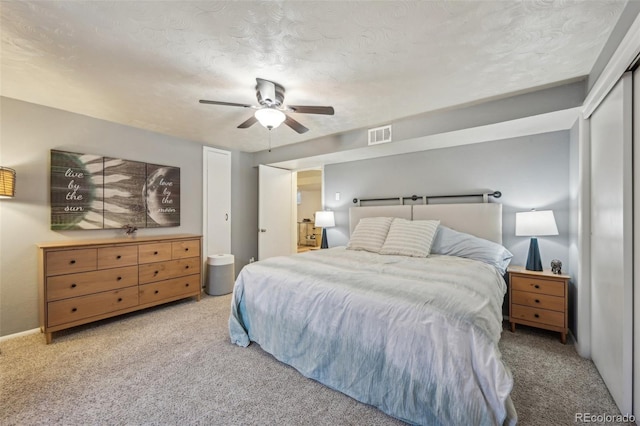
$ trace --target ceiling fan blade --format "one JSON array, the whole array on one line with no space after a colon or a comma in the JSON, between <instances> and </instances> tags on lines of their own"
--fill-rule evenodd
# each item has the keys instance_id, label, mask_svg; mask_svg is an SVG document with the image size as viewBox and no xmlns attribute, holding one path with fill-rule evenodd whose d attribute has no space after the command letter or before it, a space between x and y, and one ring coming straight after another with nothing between
<instances>
[{"instance_id":1,"label":"ceiling fan blade","mask_svg":"<svg viewBox=\"0 0 640 426\"><path fill-rule=\"evenodd\" d=\"M242 107L247 108L252 108L253 106L252 105L235 103L217 101L205 100L201 100L198 102L205 104L221 105L226 106Z\"/></svg>"},{"instance_id":2,"label":"ceiling fan blade","mask_svg":"<svg viewBox=\"0 0 640 426\"><path fill-rule=\"evenodd\" d=\"M289 112L300 113L315 114L334 115L334 108L330 106L309 106L291 105L287 105L287 108L291 111Z\"/></svg>"},{"instance_id":3,"label":"ceiling fan blade","mask_svg":"<svg viewBox=\"0 0 640 426\"><path fill-rule=\"evenodd\" d=\"M276 91L276 87L275 83L264 79L256 78L257 84L256 88L259 93L259 99L261 99L269 105L273 105L277 102Z\"/></svg>"},{"instance_id":4,"label":"ceiling fan blade","mask_svg":"<svg viewBox=\"0 0 640 426\"><path fill-rule=\"evenodd\" d=\"M256 123L258 121L256 117L253 114L251 117L239 125L238 128L244 129L249 127Z\"/></svg>"},{"instance_id":5,"label":"ceiling fan blade","mask_svg":"<svg viewBox=\"0 0 640 426\"><path fill-rule=\"evenodd\" d=\"M303 125L292 118L288 116L286 116L284 123L285 124L300 134L307 132L309 129L304 126Z\"/></svg>"}]
</instances>

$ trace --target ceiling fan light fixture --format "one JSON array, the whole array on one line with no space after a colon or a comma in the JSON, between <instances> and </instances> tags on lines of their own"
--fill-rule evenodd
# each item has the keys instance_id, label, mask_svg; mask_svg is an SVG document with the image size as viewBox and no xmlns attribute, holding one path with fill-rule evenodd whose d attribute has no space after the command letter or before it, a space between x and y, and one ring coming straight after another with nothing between
<instances>
[{"instance_id":1,"label":"ceiling fan light fixture","mask_svg":"<svg viewBox=\"0 0 640 426\"><path fill-rule=\"evenodd\" d=\"M259 121L261 125L270 130L276 128L285 121L286 117L284 113L278 109L272 108L260 108L255 113L255 118Z\"/></svg>"}]
</instances>

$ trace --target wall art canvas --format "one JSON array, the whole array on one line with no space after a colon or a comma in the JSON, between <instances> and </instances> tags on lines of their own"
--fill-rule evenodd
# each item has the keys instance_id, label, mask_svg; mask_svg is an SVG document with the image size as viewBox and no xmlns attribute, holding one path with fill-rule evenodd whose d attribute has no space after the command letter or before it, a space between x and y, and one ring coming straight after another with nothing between
<instances>
[{"instance_id":1,"label":"wall art canvas","mask_svg":"<svg viewBox=\"0 0 640 426\"><path fill-rule=\"evenodd\" d=\"M51 150L51 230L107 229L122 228L126 225L138 228L180 226L180 168L88 154Z\"/></svg>"},{"instance_id":2,"label":"wall art canvas","mask_svg":"<svg viewBox=\"0 0 640 426\"><path fill-rule=\"evenodd\" d=\"M103 229L102 171L104 161L101 156L51 150L51 229L56 230L83 229Z\"/></svg>"},{"instance_id":3,"label":"wall art canvas","mask_svg":"<svg viewBox=\"0 0 640 426\"><path fill-rule=\"evenodd\" d=\"M176 167L146 164L146 180L145 193L147 210L146 223L146 227L155 227L176 226L180 226L180 169Z\"/></svg>"},{"instance_id":4,"label":"wall art canvas","mask_svg":"<svg viewBox=\"0 0 640 426\"><path fill-rule=\"evenodd\" d=\"M146 163L106 157L104 158L103 179L104 203L104 229L122 228L126 225L142 228L146 227L145 199L143 190L146 178Z\"/></svg>"}]
</instances>

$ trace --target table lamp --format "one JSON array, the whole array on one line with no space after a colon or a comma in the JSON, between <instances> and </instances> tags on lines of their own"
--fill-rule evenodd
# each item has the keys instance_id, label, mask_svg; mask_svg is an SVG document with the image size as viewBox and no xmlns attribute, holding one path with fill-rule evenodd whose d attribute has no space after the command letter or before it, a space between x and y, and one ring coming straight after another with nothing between
<instances>
[{"instance_id":1,"label":"table lamp","mask_svg":"<svg viewBox=\"0 0 640 426\"><path fill-rule=\"evenodd\" d=\"M559 235L553 212L552 210L547 210L539 211L534 210L527 212L520 212L516 213L516 236L529 236L531 237L526 266L526 270L537 271L543 271L538 244L537 237L542 236Z\"/></svg>"},{"instance_id":2,"label":"table lamp","mask_svg":"<svg viewBox=\"0 0 640 426\"><path fill-rule=\"evenodd\" d=\"M328 248L328 245L326 233L326 228L335 226L334 211L319 211L315 213L315 227L322 227L322 237L321 248L324 249Z\"/></svg>"}]
</instances>

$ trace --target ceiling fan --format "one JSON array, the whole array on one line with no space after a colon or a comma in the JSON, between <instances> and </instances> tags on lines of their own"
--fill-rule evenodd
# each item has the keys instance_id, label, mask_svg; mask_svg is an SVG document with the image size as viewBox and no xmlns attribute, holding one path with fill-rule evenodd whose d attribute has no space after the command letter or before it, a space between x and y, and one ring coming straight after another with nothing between
<instances>
[{"instance_id":1,"label":"ceiling fan","mask_svg":"<svg viewBox=\"0 0 640 426\"><path fill-rule=\"evenodd\" d=\"M245 104L206 100L200 100L199 103L218 105L239 107L256 109L254 115L239 125L238 128L248 128L259 121L265 128L271 130L283 123L301 134L310 130L284 113L298 113L313 114L334 115L334 108L330 106L316 106L284 105L284 99L285 91L284 87L277 83L264 79L256 78L257 83L256 88L256 94L259 106Z\"/></svg>"}]
</instances>

